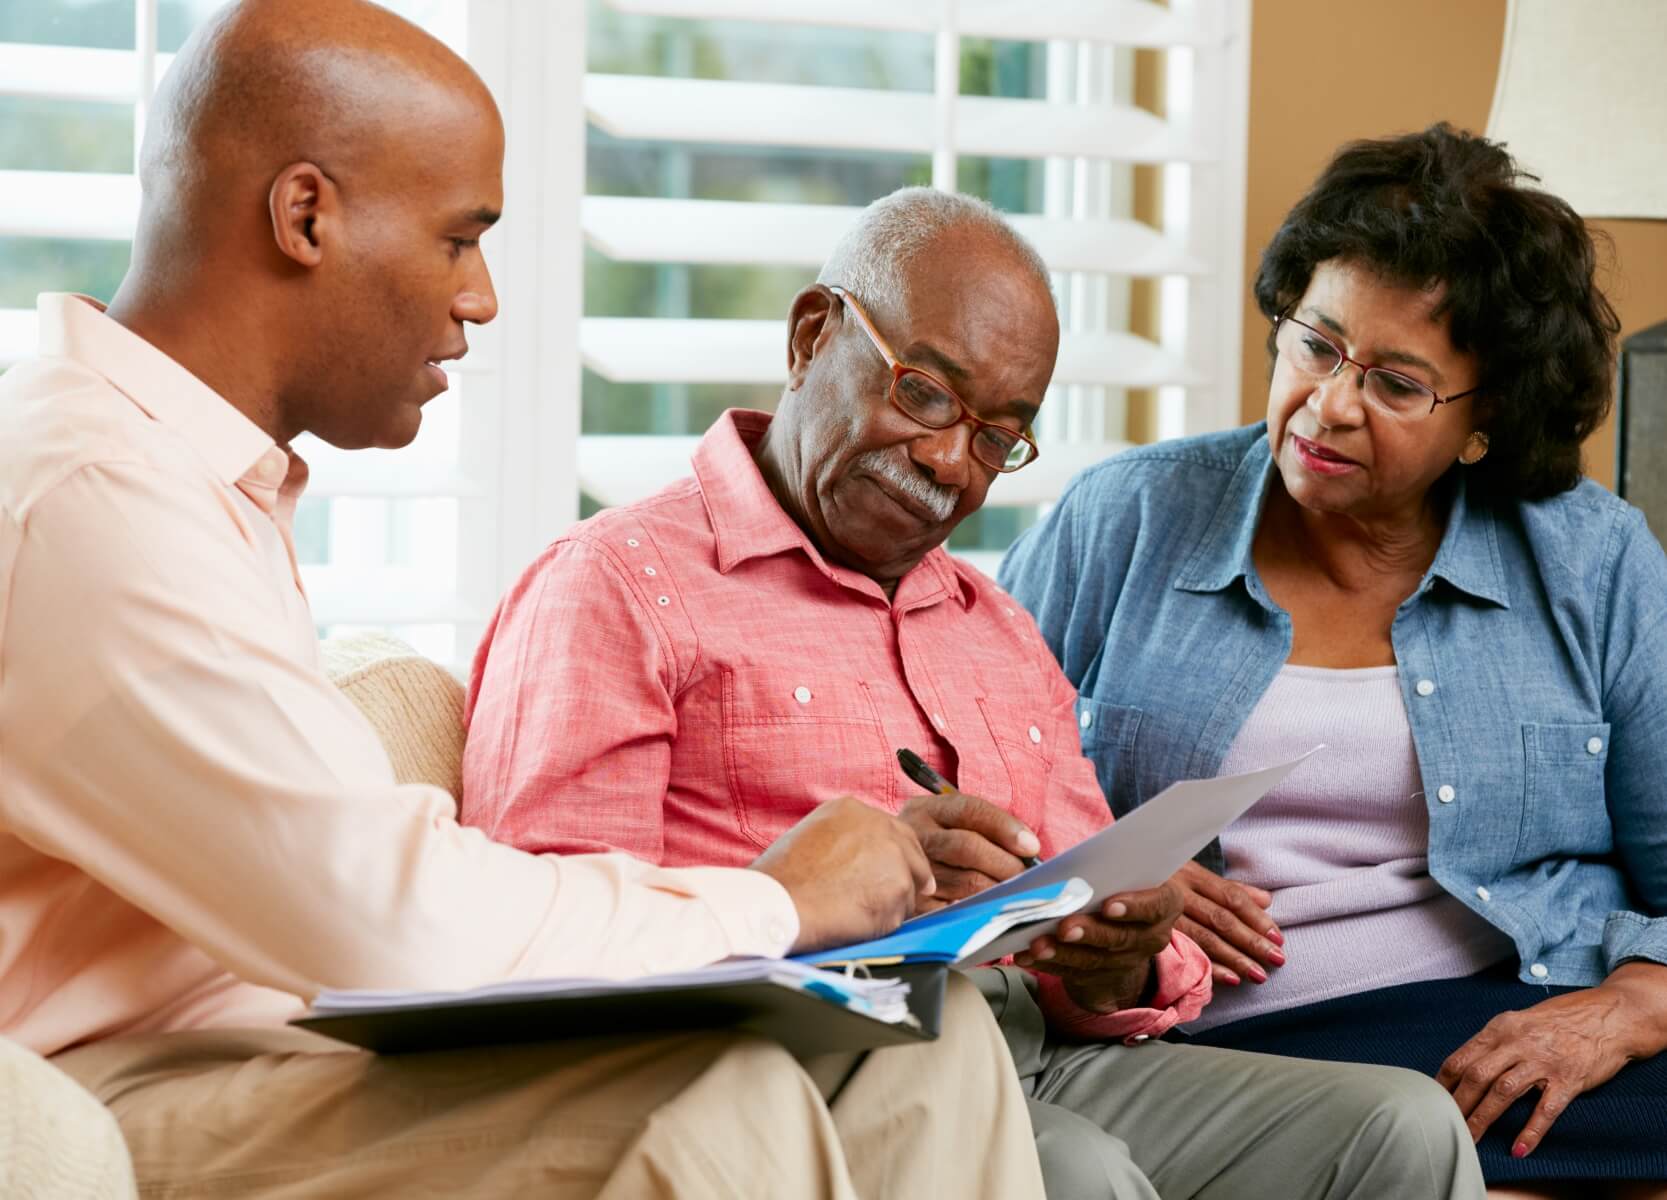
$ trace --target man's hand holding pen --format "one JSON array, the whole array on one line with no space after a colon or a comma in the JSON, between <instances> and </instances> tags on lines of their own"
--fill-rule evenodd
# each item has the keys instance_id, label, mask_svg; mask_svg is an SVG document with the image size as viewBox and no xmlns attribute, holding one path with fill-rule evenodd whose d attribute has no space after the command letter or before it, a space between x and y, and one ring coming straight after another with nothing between
<instances>
[{"instance_id":1,"label":"man's hand holding pen","mask_svg":"<svg viewBox=\"0 0 1667 1200\"><path fill-rule=\"evenodd\" d=\"M897 815L913 830L932 867L937 886L932 896L918 899L920 911L928 911L975 894L1025 870L1024 856L1033 856L1041 850L1038 838L1023 822L981 798L954 791L944 794L912 797Z\"/></svg>"}]
</instances>

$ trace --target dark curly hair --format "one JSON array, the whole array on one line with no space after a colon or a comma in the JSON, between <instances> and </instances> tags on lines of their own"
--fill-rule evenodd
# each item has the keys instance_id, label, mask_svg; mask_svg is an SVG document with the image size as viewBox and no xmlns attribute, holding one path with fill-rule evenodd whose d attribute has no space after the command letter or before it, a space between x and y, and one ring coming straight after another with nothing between
<instances>
[{"instance_id":1,"label":"dark curly hair","mask_svg":"<svg viewBox=\"0 0 1667 1200\"><path fill-rule=\"evenodd\" d=\"M1619 320L1594 279L1596 255L1592 238L1581 218L1562 200L1523 182L1539 180L1522 172L1501 145L1439 123L1420 133L1345 145L1282 223L1263 255L1253 289L1260 309L1271 320L1301 298L1318 263L1338 258L1368 267L1389 282L1417 288L1445 286L1437 315L1447 315L1452 345L1479 358L1482 408L1479 424L1490 436L1489 452L1470 477L1499 497L1543 498L1574 487L1581 477L1581 444L1604 420L1611 404Z\"/></svg>"}]
</instances>

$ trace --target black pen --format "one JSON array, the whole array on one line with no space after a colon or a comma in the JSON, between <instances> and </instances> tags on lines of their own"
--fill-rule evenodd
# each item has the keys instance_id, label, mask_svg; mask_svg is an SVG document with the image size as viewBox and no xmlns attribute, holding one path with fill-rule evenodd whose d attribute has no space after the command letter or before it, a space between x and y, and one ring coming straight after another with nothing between
<instances>
[{"instance_id":1,"label":"black pen","mask_svg":"<svg viewBox=\"0 0 1667 1200\"><path fill-rule=\"evenodd\" d=\"M900 748L895 752L903 772L915 783L935 795L953 794L957 789L939 774L919 756L907 748ZM1021 861L1026 869L1035 868L1041 860L1034 856L1021 856Z\"/></svg>"}]
</instances>

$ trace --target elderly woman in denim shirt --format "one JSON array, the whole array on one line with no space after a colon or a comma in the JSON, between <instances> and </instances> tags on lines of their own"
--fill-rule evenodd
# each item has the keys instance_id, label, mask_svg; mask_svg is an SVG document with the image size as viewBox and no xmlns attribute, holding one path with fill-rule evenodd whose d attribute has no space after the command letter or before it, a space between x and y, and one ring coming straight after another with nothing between
<instances>
[{"instance_id":1,"label":"elderly woman in denim shirt","mask_svg":"<svg viewBox=\"0 0 1667 1200\"><path fill-rule=\"evenodd\" d=\"M1030 609L1079 694L1079 725L1113 811L1126 814L1174 780L1256 767L1328 744L1184 871L1186 930L1213 958L1218 997L1187 1033L1203 1044L1416 1067L1437 1074L1467 1117L1489 1179L1556 1195L1574 1180L1667 1180L1667 1055L1667 916L1667 560L1639 513L1581 476L1580 446L1609 409L1617 319L1594 281L1594 247L1580 219L1560 200L1527 185L1500 147L1439 125L1421 134L1345 146L1272 239L1255 284L1274 354L1265 425L1138 448L1085 472L1003 563L1002 583ZM1659 1183L1613 1184L1628 1195L1661 1195Z\"/></svg>"}]
</instances>

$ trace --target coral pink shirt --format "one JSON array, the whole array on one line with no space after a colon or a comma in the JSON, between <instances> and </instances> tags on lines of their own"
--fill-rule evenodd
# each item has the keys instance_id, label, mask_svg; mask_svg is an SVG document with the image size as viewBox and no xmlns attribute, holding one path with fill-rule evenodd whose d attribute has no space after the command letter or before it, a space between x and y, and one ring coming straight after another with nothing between
<instances>
[{"instance_id":1,"label":"coral pink shirt","mask_svg":"<svg viewBox=\"0 0 1667 1200\"><path fill-rule=\"evenodd\" d=\"M996 803L1032 827L1049 857L1110 823L1110 813L1078 741L1074 694L1029 616L991 581L937 548L904 577L890 602L874 580L826 561L776 501L750 455L769 422L768 414L732 410L705 436L694 457L694 475L639 503L610 510L573 528L532 565L503 601L475 658L468 703L462 818L500 840L534 852L627 852L665 865L745 865L822 801L850 793L895 813L918 790L897 766L896 748L912 747L964 791ZM1057 1027L1103 1038L1149 1036L1196 1015L1209 996L1208 961L1191 941L1179 934L1158 959L1155 1007L1100 1016L1077 1009L1045 975L1043 999Z\"/></svg>"},{"instance_id":2,"label":"coral pink shirt","mask_svg":"<svg viewBox=\"0 0 1667 1200\"><path fill-rule=\"evenodd\" d=\"M623 976L690 967L738 953L780 955L798 936L797 914L784 888L758 871L664 869L619 855L561 859L520 854L454 822L451 798L438 788L398 784L372 727L320 672L313 624L295 567L289 521L307 474L303 465L187 370L77 296L41 297L41 355L0 377L0 1032L42 1053L121 1033L284 1022L322 987L460 988L518 976Z\"/></svg>"}]
</instances>

